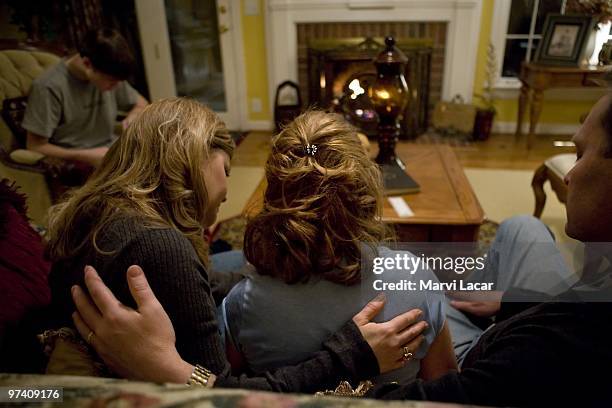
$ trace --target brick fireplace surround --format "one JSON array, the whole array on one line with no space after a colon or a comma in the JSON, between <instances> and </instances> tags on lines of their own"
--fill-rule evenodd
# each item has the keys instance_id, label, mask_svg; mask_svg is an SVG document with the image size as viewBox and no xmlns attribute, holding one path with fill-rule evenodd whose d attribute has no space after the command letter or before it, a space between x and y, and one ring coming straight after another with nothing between
<instances>
[{"instance_id":1,"label":"brick fireplace surround","mask_svg":"<svg viewBox=\"0 0 612 408\"><path fill-rule=\"evenodd\" d=\"M298 23L297 28L298 68L298 83L302 86L306 85L308 80L308 54L308 41L315 39L341 39L361 37L379 37L383 38L390 34L397 38L431 39L433 43L433 49L431 65L431 78L430 101L434 102L440 99L443 75L446 38L446 23L440 22L404 22L362 22L360 23Z\"/></svg>"},{"instance_id":2,"label":"brick fireplace surround","mask_svg":"<svg viewBox=\"0 0 612 408\"><path fill-rule=\"evenodd\" d=\"M367 36L383 36L392 33L399 37L430 38L434 40L434 52L432 62L431 90L430 101L434 102L440 98L448 100L458 93L468 102L472 99L481 8L481 0L268 0L266 9L268 66L270 95L275 95L277 85L288 79L299 82L299 57L303 57L304 42L311 38L341 38Z\"/></svg>"},{"instance_id":3,"label":"brick fireplace surround","mask_svg":"<svg viewBox=\"0 0 612 408\"><path fill-rule=\"evenodd\" d=\"M407 74L406 78L414 95L421 94L422 86L429 89L419 98L424 97L427 102L424 108L430 115L436 102L440 100L443 78L446 37L447 30L445 22L361 22L357 23L297 23L298 51L298 82L304 101L312 102L314 98L310 98L309 91L310 85L308 52L310 44L319 39L331 39L335 40L359 38L363 40L367 38L383 38L391 34L396 40L409 39L432 41L427 47L431 47L431 59L427 58L428 64L423 60L413 61L413 64L428 66L429 75L413 73L415 78L423 78L424 82L417 84L411 83L412 76ZM370 64L370 69L375 72L374 64ZM319 79L317 75L315 87L319 85ZM383 50L382 41L378 40Z\"/></svg>"}]
</instances>

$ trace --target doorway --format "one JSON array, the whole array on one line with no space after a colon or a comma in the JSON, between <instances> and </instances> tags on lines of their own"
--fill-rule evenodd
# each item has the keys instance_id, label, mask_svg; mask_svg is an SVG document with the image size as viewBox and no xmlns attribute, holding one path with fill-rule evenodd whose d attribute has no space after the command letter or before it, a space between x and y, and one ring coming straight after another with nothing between
<instances>
[{"instance_id":1,"label":"doorway","mask_svg":"<svg viewBox=\"0 0 612 408\"><path fill-rule=\"evenodd\" d=\"M236 53L240 48L239 30L234 29L240 22L240 14L239 3L228 0L136 0L136 9L146 74L152 100L174 96L186 96L191 97L203 103L219 114L229 128L235 130L240 130L240 105L237 95L238 72Z\"/></svg>"}]
</instances>

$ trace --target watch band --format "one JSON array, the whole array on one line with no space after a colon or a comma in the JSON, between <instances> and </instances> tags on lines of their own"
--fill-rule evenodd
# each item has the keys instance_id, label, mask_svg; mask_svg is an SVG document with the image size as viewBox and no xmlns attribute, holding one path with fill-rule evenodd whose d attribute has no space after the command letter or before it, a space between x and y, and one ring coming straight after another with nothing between
<instances>
[{"instance_id":1,"label":"watch band","mask_svg":"<svg viewBox=\"0 0 612 408\"><path fill-rule=\"evenodd\" d=\"M208 387L209 380L212 373L211 371L201 366L196 364L187 384L191 386L196 385L206 387Z\"/></svg>"}]
</instances>

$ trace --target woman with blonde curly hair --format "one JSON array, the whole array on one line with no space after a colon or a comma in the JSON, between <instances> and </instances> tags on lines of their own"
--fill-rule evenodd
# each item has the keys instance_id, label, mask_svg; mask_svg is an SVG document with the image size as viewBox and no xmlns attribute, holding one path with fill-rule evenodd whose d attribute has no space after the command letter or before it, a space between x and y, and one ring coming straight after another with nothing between
<instances>
[{"instance_id":1,"label":"woman with blonde curly hair","mask_svg":"<svg viewBox=\"0 0 612 408\"><path fill-rule=\"evenodd\" d=\"M100 354L112 368L130 378L158 381L186 382L192 375L201 380L203 371L196 372L193 364L201 364L212 372L210 383L220 386L310 392L335 384L339 378L360 379L376 366L376 371L390 369L395 363L386 356L400 351L389 341L380 341L380 330L373 324L366 328L370 318L359 327L349 319L344 327L320 343L319 348L326 348L312 358L295 367L285 367L257 378L233 377L219 334L212 292L211 272L207 267L207 249L204 241L203 230L214 222L219 207L226 197L226 181L234 144L224 124L210 109L191 99L172 98L155 102L145 108L109 150L100 166L81 189L77 190L64 202L55 207L50 218L48 251L54 263L51 271L52 303L56 327L71 326L73 319L82 336L97 350L102 346L115 347L114 351ZM102 320L108 316L107 312L121 302L121 307L110 320L111 325L121 321L117 316L136 306L134 286L124 272L131 265L140 265L146 272L148 281L165 312L160 308L156 322L163 326L169 317L174 327L163 339L149 338L132 325L118 330L123 335L130 334L125 342L116 335L104 338L103 322L91 323L93 319ZM96 283L105 286L95 276L95 270L118 299L102 306L99 290L90 292L97 304L77 314L69 293L76 299L84 299L85 295L76 285ZM144 353L146 362L134 363L130 360L149 345L157 346L168 339L172 342L165 347L166 357L180 360L175 365L151 352ZM415 339L414 330L404 329L415 321L397 319L390 338ZM149 371L151 360L163 368ZM122 354L124 365L110 360ZM81 330L88 323L90 328L87 334ZM364 336L373 343L371 350ZM137 351L125 352L133 346ZM106 301L113 295L107 292Z\"/></svg>"},{"instance_id":2,"label":"woman with blonde curly hair","mask_svg":"<svg viewBox=\"0 0 612 408\"><path fill-rule=\"evenodd\" d=\"M223 304L226 328L233 345L252 371L261 372L301 360L316 351L321 339L332 333L374 295L372 273L362 273L362 250L374 252L379 256L392 257L399 253L380 245L391 237L381 220L382 180L378 166L367 156L354 128L339 116L318 111L310 111L299 116L273 140L271 153L265 167L267 183L262 211L248 222L245 237L245 256L257 271L233 288ZM409 309L418 308L424 311L424 319L429 325L424 342L405 367L378 378L379 381L409 381L419 376L425 379L436 378L457 367L442 306L443 294L430 292L387 292L388 301L382 317L387 320ZM406 271L385 271L385 279L400 279ZM420 270L414 279L436 279L429 270Z\"/></svg>"}]
</instances>

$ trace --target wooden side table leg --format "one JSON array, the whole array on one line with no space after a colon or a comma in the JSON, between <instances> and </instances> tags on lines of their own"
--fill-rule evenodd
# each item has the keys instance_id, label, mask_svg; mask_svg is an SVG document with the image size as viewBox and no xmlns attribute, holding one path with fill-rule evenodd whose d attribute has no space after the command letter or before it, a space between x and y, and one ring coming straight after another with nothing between
<instances>
[{"instance_id":1,"label":"wooden side table leg","mask_svg":"<svg viewBox=\"0 0 612 408\"><path fill-rule=\"evenodd\" d=\"M529 150L532 148L535 135L535 130L542 110L543 90L535 89L532 96L531 100L530 119L530 124L528 137L527 144L527 149Z\"/></svg>"},{"instance_id":2,"label":"wooden side table leg","mask_svg":"<svg viewBox=\"0 0 612 408\"><path fill-rule=\"evenodd\" d=\"M539 218L541 217L546 201L546 195L543 186L547 179L547 169L544 163L535 171L532 181L532 188L534 192L535 202L534 217Z\"/></svg>"},{"instance_id":3,"label":"wooden side table leg","mask_svg":"<svg viewBox=\"0 0 612 408\"><path fill-rule=\"evenodd\" d=\"M518 103L518 110L517 125L515 133L515 140L519 140L522 134L522 129L524 114L529 103L529 97L528 99L529 92L529 88L523 83L520 89L520 93Z\"/></svg>"}]
</instances>

